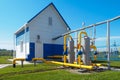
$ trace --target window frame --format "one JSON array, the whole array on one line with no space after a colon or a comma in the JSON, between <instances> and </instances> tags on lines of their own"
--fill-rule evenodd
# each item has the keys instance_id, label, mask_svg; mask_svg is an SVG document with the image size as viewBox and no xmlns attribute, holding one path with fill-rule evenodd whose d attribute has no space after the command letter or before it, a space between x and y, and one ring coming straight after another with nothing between
<instances>
[{"instance_id":1,"label":"window frame","mask_svg":"<svg viewBox=\"0 0 120 80\"><path fill-rule=\"evenodd\" d=\"M48 25L52 26L53 25L53 21L52 17L48 17Z\"/></svg>"}]
</instances>

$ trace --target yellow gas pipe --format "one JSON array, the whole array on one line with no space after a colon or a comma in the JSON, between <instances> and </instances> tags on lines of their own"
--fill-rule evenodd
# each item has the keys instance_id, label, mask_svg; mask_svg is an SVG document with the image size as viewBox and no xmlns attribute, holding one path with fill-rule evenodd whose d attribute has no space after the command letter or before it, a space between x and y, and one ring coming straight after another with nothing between
<instances>
[{"instance_id":1,"label":"yellow gas pipe","mask_svg":"<svg viewBox=\"0 0 120 80\"><path fill-rule=\"evenodd\" d=\"M93 49L95 50L93 51L97 51L97 49L95 45L91 45L90 48ZM95 54L94 56L94 60L97 60L97 56Z\"/></svg>"},{"instance_id":2,"label":"yellow gas pipe","mask_svg":"<svg viewBox=\"0 0 120 80\"><path fill-rule=\"evenodd\" d=\"M49 58L60 59L64 57L60 55L55 55L53 56L46 56Z\"/></svg>"},{"instance_id":3,"label":"yellow gas pipe","mask_svg":"<svg viewBox=\"0 0 120 80\"><path fill-rule=\"evenodd\" d=\"M67 38L71 39L73 38L69 35L65 35L64 38L64 53L67 49L67 45L66 47L67 42ZM67 61L67 55L64 54L63 59L64 59L64 63L68 62Z\"/></svg>"},{"instance_id":4,"label":"yellow gas pipe","mask_svg":"<svg viewBox=\"0 0 120 80\"><path fill-rule=\"evenodd\" d=\"M36 60L42 61L46 63L47 61L45 59L41 58L33 58L32 61L38 61Z\"/></svg>"},{"instance_id":5,"label":"yellow gas pipe","mask_svg":"<svg viewBox=\"0 0 120 80\"><path fill-rule=\"evenodd\" d=\"M79 33L78 36L78 51L80 51L82 47L81 42L82 38L82 34L85 34L83 35L88 36L86 32L83 31ZM78 55L78 59L76 60L78 60L78 64L81 64L81 57L82 56Z\"/></svg>"},{"instance_id":6,"label":"yellow gas pipe","mask_svg":"<svg viewBox=\"0 0 120 80\"><path fill-rule=\"evenodd\" d=\"M27 60L24 58L14 58L13 61L13 66L15 69L16 65L16 61L20 61L22 62L21 66L22 64L22 68L23 66L23 61Z\"/></svg>"},{"instance_id":7,"label":"yellow gas pipe","mask_svg":"<svg viewBox=\"0 0 120 80\"><path fill-rule=\"evenodd\" d=\"M46 63L59 64L60 65L73 67L80 68L84 68L90 70L94 69L94 67L93 66L83 65L74 64L61 62L53 61L46 61L45 59L41 58L33 58L32 61L38 61L36 60L42 61Z\"/></svg>"},{"instance_id":8,"label":"yellow gas pipe","mask_svg":"<svg viewBox=\"0 0 120 80\"><path fill-rule=\"evenodd\" d=\"M82 33L81 31L78 35L78 44L82 45L81 44L82 34L85 34L83 35L88 36L87 33L82 31ZM82 49L81 48L80 46L78 50Z\"/></svg>"},{"instance_id":9,"label":"yellow gas pipe","mask_svg":"<svg viewBox=\"0 0 120 80\"><path fill-rule=\"evenodd\" d=\"M65 63L54 61L49 61L52 63L61 65L66 66L74 67L79 68L83 68L91 70L94 69L94 66L83 65L73 64L69 63Z\"/></svg>"}]
</instances>

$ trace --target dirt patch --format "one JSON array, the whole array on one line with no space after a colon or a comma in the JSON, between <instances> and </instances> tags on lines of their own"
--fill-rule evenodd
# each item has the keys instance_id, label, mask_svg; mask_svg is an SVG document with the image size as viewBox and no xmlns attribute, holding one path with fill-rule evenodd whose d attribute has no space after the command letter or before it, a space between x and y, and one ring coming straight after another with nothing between
<instances>
[{"instance_id":1,"label":"dirt patch","mask_svg":"<svg viewBox=\"0 0 120 80\"><path fill-rule=\"evenodd\" d=\"M68 72L78 74L91 74L91 72L89 71L82 71L79 69L67 69Z\"/></svg>"},{"instance_id":2,"label":"dirt patch","mask_svg":"<svg viewBox=\"0 0 120 80\"><path fill-rule=\"evenodd\" d=\"M72 73L79 74L91 74L101 72L106 71L108 69L100 68L93 70L81 69L75 69L77 68L73 69L70 68L66 69L66 70Z\"/></svg>"}]
</instances>

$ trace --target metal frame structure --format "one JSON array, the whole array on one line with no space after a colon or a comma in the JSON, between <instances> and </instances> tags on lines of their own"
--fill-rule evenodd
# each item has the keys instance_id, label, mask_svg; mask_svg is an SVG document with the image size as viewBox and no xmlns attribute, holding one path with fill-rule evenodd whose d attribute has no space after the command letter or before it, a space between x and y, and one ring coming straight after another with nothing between
<instances>
[{"instance_id":1,"label":"metal frame structure","mask_svg":"<svg viewBox=\"0 0 120 80\"><path fill-rule=\"evenodd\" d=\"M52 38L52 40L55 40L66 35L76 32L90 28L95 27L99 26L97 25L107 24L107 50L108 54L107 58L108 64L108 68L110 71L110 22L120 19L120 16L116 16L118 17L114 17L114 18L103 21L93 24L90 25L79 29L70 31L66 33L60 35L56 37Z\"/></svg>"}]
</instances>

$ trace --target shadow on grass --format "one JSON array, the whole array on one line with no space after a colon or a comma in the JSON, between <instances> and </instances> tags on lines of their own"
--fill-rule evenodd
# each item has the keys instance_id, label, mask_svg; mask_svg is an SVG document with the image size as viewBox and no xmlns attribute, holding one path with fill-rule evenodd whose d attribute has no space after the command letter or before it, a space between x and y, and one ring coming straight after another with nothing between
<instances>
[{"instance_id":1,"label":"shadow on grass","mask_svg":"<svg viewBox=\"0 0 120 80\"><path fill-rule=\"evenodd\" d=\"M9 76L17 75L22 74L35 73L40 72L44 72L57 70L63 69L65 68L52 68L48 69L38 69L32 70L28 70L17 72L13 72L2 74L0 74L0 80L1 80L1 78Z\"/></svg>"},{"instance_id":2,"label":"shadow on grass","mask_svg":"<svg viewBox=\"0 0 120 80\"><path fill-rule=\"evenodd\" d=\"M107 61L92 61L92 63L107 63Z\"/></svg>"}]
</instances>

